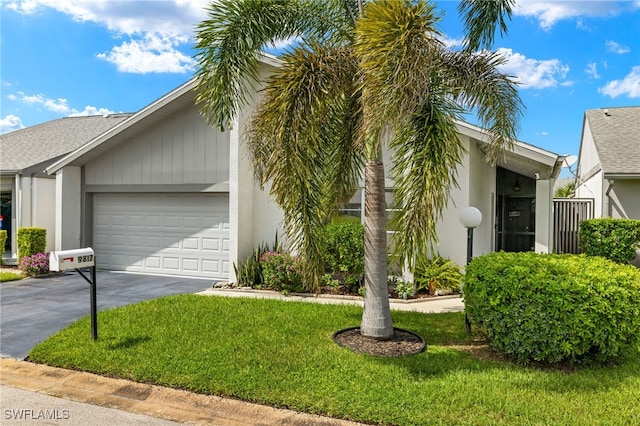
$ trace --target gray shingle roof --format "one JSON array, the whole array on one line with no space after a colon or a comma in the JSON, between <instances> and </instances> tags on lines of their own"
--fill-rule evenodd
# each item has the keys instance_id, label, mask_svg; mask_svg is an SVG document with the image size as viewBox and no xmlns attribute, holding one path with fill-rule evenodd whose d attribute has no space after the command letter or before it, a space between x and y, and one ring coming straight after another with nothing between
<instances>
[{"instance_id":1,"label":"gray shingle roof","mask_svg":"<svg viewBox=\"0 0 640 426\"><path fill-rule=\"evenodd\" d=\"M0 170L4 171L11 170L20 171L38 165L46 166L54 160L73 151L122 121L131 116L131 114L113 114L106 116L99 116L68 117L54 120L1 135L0 140Z\"/></svg>"},{"instance_id":2,"label":"gray shingle roof","mask_svg":"<svg viewBox=\"0 0 640 426\"><path fill-rule=\"evenodd\" d=\"M608 108L594 109L585 111L586 120L591 130L604 174L613 175L626 175L640 174L640 107L619 107L617 108Z\"/></svg>"}]
</instances>

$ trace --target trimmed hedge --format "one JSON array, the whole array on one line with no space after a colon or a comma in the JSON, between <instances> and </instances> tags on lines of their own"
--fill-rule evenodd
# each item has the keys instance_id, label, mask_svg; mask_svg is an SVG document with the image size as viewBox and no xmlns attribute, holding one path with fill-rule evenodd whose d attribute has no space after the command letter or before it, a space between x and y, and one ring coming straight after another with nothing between
<instances>
[{"instance_id":1,"label":"trimmed hedge","mask_svg":"<svg viewBox=\"0 0 640 426\"><path fill-rule=\"evenodd\" d=\"M358 222L352 222L350 223L340 223L327 225L324 231L323 236L325 270L333 276L338 278L347 286L350 291L357 291L364 277L364 228L362 224Z\"/></svg>"},{"instance_id":2,"label":"trimmed hedge","mask_svg":"<svg viewBox=\"0 0 640 426\"><path fill-rule=\"evenodd\" d=\"M636 255L636 251L640 246L640 220L603 218L605 219L593 219L581 221L580 226L580 242L583 253L592 256L601 256L619 263L626 263L634 259Z\"/></svg>"},{"instance_id":3,"label":"trimmed hedge","mask_svg":"<svg viewBox=\"0 0 640 426\"><path fill-rule=\"evenodd\" d=\"M46 229L35 227L23 227L18 229L17 233L18 251L18 261L20 261L23 257L45 252L46 246Z\"/></svg>"},{"instance_id":4,"label":"trimmed hedge","mask_svg":"<svg viewBox=\"0 0 640 426\"><path fill-rule=\"evenodd\" d=\"M467 266L464 287L465 309L471 321L490 341L491 347L525 364L531 361L580 363L593 361L602 362L640 352L640 271L633 266L617 264L601 257L565 255L542 255L534 253L508 253L500 252L477 257Z\"/></svg>"},{"instance_id":5,"label":"trimmed hedge","mask_svg":"<svg viewBox=\"0 0 640 426\"><path fill-rule=\"evenodd\" d=\"M2 253L4 253L7 237L7 230L0 230L0 265L4 264L3 263L2 258Z\"/></svg>"}]
</instances>

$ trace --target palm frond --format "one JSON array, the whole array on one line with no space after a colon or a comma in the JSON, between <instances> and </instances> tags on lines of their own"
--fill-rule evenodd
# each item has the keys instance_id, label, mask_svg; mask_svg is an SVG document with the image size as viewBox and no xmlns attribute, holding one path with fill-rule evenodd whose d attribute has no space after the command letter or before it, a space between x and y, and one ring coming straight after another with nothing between
<instances>
[{"instance_id":1,"label":"palm frond","mask_svg":"<svg viewBox=\"0 0 640 426\"><path fill-rule=\"evenodd\" d=\"M454 87L453 93L458 101L467 108L476 110L482 127L487 129L491 139L488 146L487 157L493 164L504 158L505 149L511 149L519 129L519 122L525 108L518 93L517 85L509 75L502 74L497 67L504 63L504 59L499 53L492 53L446 52L444 59L447 79L446 83Z\"/></svg>"},{"instance_id":2,"label":"palm frond","mask_svg":"<svg viewBox=\"0 0 640 426\"><path fill-rule=\"evenodd\" d=\"M336 33L341 33L345 37L349 32L348 27L349 23L343 10L332 6L337 6L336 0L326 4L312 0L218 0L212 2L207 9L208 18L200 23L196 30L196 58L198 62L198 91L197 102L200 106L202 114L210 124L222 129L229 128L241 105L245 104L249 93L254 87L259 78L257 55L265 46L273 44L278 41L294 38L313 38L322 39L337 38Z\"/></svg>"},{"instance_id":3,"label":"palm frond","mask_svg":"<svg viewBox=\"0 0 640 426\"><path fill-rule=\"evenodd\" d=\"M335 208L337 201L352 191L361 173L362 149L354 142L358 124L359 99L353 96L354 88L355 63L349 49L334 49L320 45L300 46L282 57L283 64L268 81L263 100L257 110L247 135L256 177L263 184L271 182L270 193L284 212L284 223L291 241L302 256L306 281L317 284L321 275L322 253L319 235L331 211Z\"/></svg>"},{"instance_id":4,"label":"palm frond","mask_svg":"<svg viewBox=\"0 0 640 426\"><path fill-rule=\"evenodd\" d=\"M390 146L394 151L392 174L395 185L395 199L397 212L394 216L392 227L398 231L394 234L394 254L411 268L416 259L435 252L434 247L437 242L436 226L449 200L450 189L458 186L456 172L456 167L460 162L465 149L457 134L455 121L462 110L446 96L433 96L428 103L413 115L409 126L397 134Z\"/></svg>"},{"instance_id":5,"label":"palm frond","mask_svg":"<svg viewBox=\"0 0 640 426\"><path fill-rule=\"evenodd\" d=\"M360 61L361 80L365 110L363 120L374 135L386 126L395 127L427 100L430 90L432 70L438 66L434 52L442 48L436 25L440 18L435 12L434 6L424 1L412 2L408 0L375 0L365 4L363 15L356 26L355 52Z\"/></svg>"},{"instance_id":6,"label":"palm frond","mask_svg":"<svg viewBox=\"0 0 640 426\"><path fill-rule=\"evenodd\" d=\"M464 21L465 32L467 35L467 51L473 51L490 48L493 44L496 28L499 24L500 30L500 34L503 35L507 33L507 20L511 18L512 11L515 4L515 0L462 0L458 6L458 10Z\"/></svg>"}]
</instances>

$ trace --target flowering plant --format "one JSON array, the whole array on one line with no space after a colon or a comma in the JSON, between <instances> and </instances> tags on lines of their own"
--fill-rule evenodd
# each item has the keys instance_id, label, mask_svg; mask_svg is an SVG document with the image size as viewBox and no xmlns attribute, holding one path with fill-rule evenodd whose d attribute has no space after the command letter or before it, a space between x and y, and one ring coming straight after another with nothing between
<instances>
[{"instance_id":1,"label":"flowering plant","mask_svg":"<svg viewBox=\"0 0 640 426\"><path fill-rule=\"evenodd\" d=\"M301 290L301 280L297 268L297 262L296 258L287 253L269 251L261 254L260 261L265 285L275 290L288 292Z\"/></svg>"},{"instance_id":2,"label":"flowering plant","mask_svg":"<svg viewBox=\"0 0 640 426\"><path fill-rule=\"evenodd\" d=\"M36 276L48 273L49 271L49 255L46 253L38 253L29 256L25 256L20 260L19 265L19 269L29 276Z\"/></svg>"}]
</instances>

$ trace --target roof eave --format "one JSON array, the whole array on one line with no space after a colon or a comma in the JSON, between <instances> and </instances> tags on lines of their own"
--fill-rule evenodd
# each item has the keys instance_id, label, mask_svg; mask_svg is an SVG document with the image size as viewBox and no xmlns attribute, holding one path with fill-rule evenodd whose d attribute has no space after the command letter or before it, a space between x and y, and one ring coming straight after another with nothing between
<instances>
[{"instance_id":1,"label":"roof eave","mask_svg":"<svg viewBox=\"0 0 640 426\"><path fill-rule=\"evenodd\" d=\"M611 180L633 180L640 179L640 172L636 173L604 173L603 175L604 179Z\"/></svg>"},{"instance_id":2,"label":"roof eave","mask_svg":"<svg viewBox=\"0 0 640 426\"><path fill-rule=\"evenodd\" d=\"M522 155L551 167L555 165L559 155L536 146L517 140L513 141L513 148L512 152ZM459 133L473 138L484 144L488 144L490 139L490 135L488 131L480 127L462 121L456 120L456 126Z\"/></svg>"}]
</instances>

